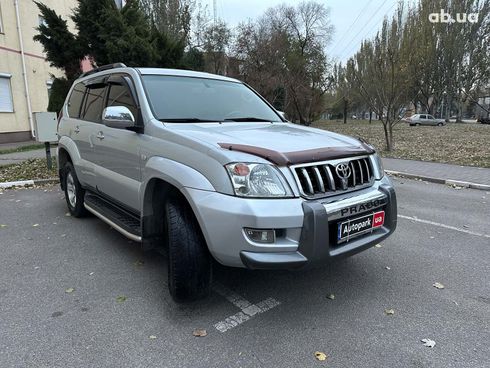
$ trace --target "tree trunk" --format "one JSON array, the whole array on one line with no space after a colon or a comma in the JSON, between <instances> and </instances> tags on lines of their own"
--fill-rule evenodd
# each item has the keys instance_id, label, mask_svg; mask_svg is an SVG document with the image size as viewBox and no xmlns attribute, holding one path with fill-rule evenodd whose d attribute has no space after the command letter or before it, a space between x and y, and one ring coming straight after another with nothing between
<instances>
[{"instance_id":1,"label":"tree trunk","mask_svg":"<svg viewBox=\"0 0 490 368\"><path fill-rule=\"evenodd\" d=\"M369 115L369 124L371 124L372 120L372 112L373 114L372 110L370 110Z\"/></svg>"},{"instance_id":2,"label":"tree trunk","mask_svg":"<svg viewBox=\"0 0 490 368\"><path fill-rule=\"evenodd\" d=\"M392 137L392 132L391 125L388 129L389 123L389 119L386 119L386 121L383 121L383 126L385 138L386 148L387 151L390 152L392 151L392 141L393 135Z\"/></svg>"},{"instance_id":3,"label":"tree trunk","mask_svg":"<svg viewBox=\"0 0 490 368\"><path fill-rule=\"evenodd\" d=\"M344 102L343 115L344 124L346 124L347 120L347 113L348 103L347 99L344 98Z\"/></svg>"}]
</instances>

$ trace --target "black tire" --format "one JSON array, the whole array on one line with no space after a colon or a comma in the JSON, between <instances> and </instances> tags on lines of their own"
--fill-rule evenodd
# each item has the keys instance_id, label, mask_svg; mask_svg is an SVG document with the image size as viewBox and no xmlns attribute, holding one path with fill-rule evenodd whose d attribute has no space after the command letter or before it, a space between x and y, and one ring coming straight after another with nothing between
<instances>
[{"instance_id":1,"label":"black tire","mask_svg":"<svg viewBox=\"0 0 490 368\"><path fill-rule=\"evenodd\" d=\"M420 126L420 124L418 123L416 123L415 126Z\"/></svg>"},{"instance_id":2,"label":"black tire","mask_svg":"<svg viewBox=\"0 0 490 368\"><path fill-rule=\"evenodd\" d=\"M440 126L443 126L443 123L439 123L436 125Z\"/></svg>"},{"instance_id":3,"label":"black tire","mask_svg":"<svg viewBox=\"0 0 490 368\"><path fill-rule=\"evenodd\" d=\"M171 296L177 302L187 302L197 300L206 297L210 291L212 273L212 260L198 223L190 207L184 201L180 201L176 199L170 199L166 204L166 227L169 265L168 266L168 285Z\"/></svg>"},{"instance_id":4,"label":"black tire","mask_svg":"<svg viewBox=\"0 0 490 368\"><path fill-rule=\"evenodd\" d=\"M87 213L87 212L84 206L84 200L85 192L77 178L75 170L71 162L66 162L63 168L63 185L65 197L70 214L75 217L84 217Z\"/></svg>"}]
</instances>

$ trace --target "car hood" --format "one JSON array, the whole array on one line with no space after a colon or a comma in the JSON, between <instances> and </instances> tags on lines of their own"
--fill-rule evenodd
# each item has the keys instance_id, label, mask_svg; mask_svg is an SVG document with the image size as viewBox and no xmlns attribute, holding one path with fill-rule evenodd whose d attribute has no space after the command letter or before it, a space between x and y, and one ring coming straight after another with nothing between
<instances>
[{"instance_id":1,"label":"car hood","mask_svg":"<svg viewBox=\"0 0 490 368\"><path fill-rule=\"evenodd\" d=\"M320 129L311 128L289 123L232 123L167 124L169 128L175 132L189 138L228 149L245 152L266 158L278 164L289 164L350 156L374 152L371 148L357 139Z\"/></svg>"},{"instance_id":2,"label":"car hood","mask_svg":"<svg viewBox=\"0 0 490 368\"><path fill-rule=\"evenodd\" d=\"M286 123L242 123L230 123L168 124L171 129L184 135L198 140L217 145L221 143L238 144L254 146L266 148L280 152L284 152L299 151L329 147L359 147L359 140L328 131Z\"/></svg>"}]
</instances>

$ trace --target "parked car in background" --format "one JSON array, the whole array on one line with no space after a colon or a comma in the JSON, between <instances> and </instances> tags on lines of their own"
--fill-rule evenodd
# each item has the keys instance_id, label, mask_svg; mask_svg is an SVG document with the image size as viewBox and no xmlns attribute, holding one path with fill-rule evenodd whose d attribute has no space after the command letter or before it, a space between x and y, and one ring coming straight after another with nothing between
<instances>
[{"instance_id":1,"label":"parked car in background","mask_svg":"<svg viewBox=\"0 0 490 368\"><path fill-rule=\"evenodd\" d=\"M416 114L412 116L406 119L406 120L410 125L411 126L428 125L433 126L442 126L446 124L446 123L444 119L437 119L432 116L433 115L425 114Z\"/></svg>"}]
</instances>

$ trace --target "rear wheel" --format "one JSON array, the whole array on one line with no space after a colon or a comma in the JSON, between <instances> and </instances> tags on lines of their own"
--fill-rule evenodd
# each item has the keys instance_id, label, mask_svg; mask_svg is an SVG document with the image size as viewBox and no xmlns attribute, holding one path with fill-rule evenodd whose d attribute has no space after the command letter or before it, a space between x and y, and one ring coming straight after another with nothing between
<instances>
[{"instance_id":1,"label":"rear wheel","mask_svg":"<svg viewBox=\"0 0 490 368\"><path fill-rule=\"evenodd\" d=\"M420 123L415 123L415 126L420 126Z\"/></svg>"},{"instance_id":2,"label":"rear wheel","mask_svg":"<svg viewBox=\"0 0 490 368\"><path fill-rule=\"evenodd\" d=\"M84 200L85 192L77 178L74 167L71 162L66 162L64 166L64 172L63 179L64 181L63 186L65 194L65 197L70 214L76 217L81 217L85 216L87 212L84 206Z\"/></svg>"},{"instance_id":3,"label":"rear wheel","mask_svg":"<svg viewBox=\"0 0 490 368\"><path fill-rule=\"evenodd\" d=\"M211 257L209 253L203 236L198 223L190 207L184 202L177 199L170 199L166 204L165 213L166 211L166 228L169 264L168 269L168 283L170 294L176 302L187 302L203 298L208 295L210 291L212 267Z\"/></svg>"},{"instance_id":4,"label":"rear wheel","mask_svg":"<svg viewBox=\"0 0 490 368\"><path fill-rule=\"evenodd\" d=\"M443 123L439 123L436 125L440 126L443 126Z\"/></svg>"}]
</instances>

